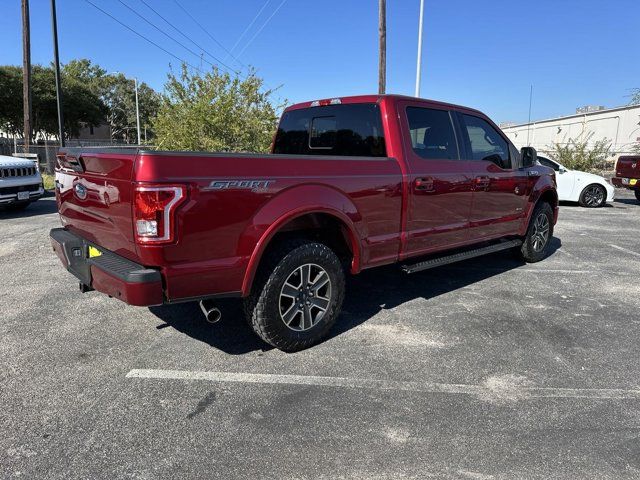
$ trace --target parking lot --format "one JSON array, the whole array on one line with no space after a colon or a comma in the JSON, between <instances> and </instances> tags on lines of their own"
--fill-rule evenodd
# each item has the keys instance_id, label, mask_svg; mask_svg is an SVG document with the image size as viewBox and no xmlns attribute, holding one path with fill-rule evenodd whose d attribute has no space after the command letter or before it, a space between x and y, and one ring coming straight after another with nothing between
<instances>
[{"instance_id":1,"label":"parking lot","mask_svg":"<svg viewBox=\"0 0 640 480\"><path fill-rule=\"evenodd\" d=\"M237 302L224 302L222 322L209 326L195 304L146 309L131 307L97 293L80 294L75 278L64 271L49 245L48 230L59 225L54 198L44 198L22 213L0 213L0 418L0 478L276 478L280 479L517 478L640 478L640 207L628 192L618 191L619 199L605 208L593 210L563 204L550 258L538 264L522 265L505 252L409 276L392 266L366 272L350 281L343 313L329 341L294 355L266 348L245 325Z\"/></svg>"}]
</instances>

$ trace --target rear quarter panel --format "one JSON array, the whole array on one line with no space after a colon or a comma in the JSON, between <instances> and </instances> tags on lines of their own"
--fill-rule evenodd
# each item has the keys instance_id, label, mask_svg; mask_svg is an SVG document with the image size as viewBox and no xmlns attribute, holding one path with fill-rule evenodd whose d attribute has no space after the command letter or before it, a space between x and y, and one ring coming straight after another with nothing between
<instances>
[{"instance_id":1,"label":"rear quarter panel","mask_svg":"<svg viewBox=\"0 0 640 480\"><path fill-rule=\"evenodd\" d=\"M153 182L185 183L189 185L189 199L179 210L177 217L178 239L175 244L160 247L138 246L142 264L163 266L167 282L166 288L169 299L181 299L223 293L248 293L252 271L261 251L279 226L300 215L313 212L333 213L347 224L359 245L359 255L354 270L398 259L402 197L402 178L398 162L392 158L346 157L312 157L308 156L166 153L143 152L139 157L135 175L136 182ZM257 188L212 188L212 182L226 180L252 180L268 182Z\"/></svg>"}]
</instances>

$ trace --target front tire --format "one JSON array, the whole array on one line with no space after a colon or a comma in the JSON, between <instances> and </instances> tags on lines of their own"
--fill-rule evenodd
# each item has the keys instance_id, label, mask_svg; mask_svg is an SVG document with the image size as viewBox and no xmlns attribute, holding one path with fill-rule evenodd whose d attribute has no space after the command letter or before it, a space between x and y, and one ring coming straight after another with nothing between
<instances>
[{"instance_id":1,"label":"front tire","mask_svg":"<svg viewBox=\"0 0 640 480\"><path fill-rule=\"evenodd\" d=\"M345 281L344 274L340 260L330 248L323 244L299 239L283 243L266 257L260 268L251 294L245 301L245 312L248 322L259 337L274 347L287 352L293 352L305 349L321 341L335 322L339 314L344 296Z\"/></svg>"},{"instance_id":2,"label":"front tire","mask_svg":"<svg viewBox=\"0 0 640 480\"><path fill-rule=\"evenodd\" d=\"M602 185L596 184L591 184L584 188L580 196L579 201L580 206L588 208L597 208L601 207L605 204L606 200L606 189Z\"/></svg>"},{"instance_id":3,"label":"front tire","mask_svg":"<svg viewBox=\"0 0 640 480\"><path fill-rule=\"evenodd\" d=\"M549 203L544 202L538 204L535 208L530 220L526 235L523 240L523 244L516 251L518 257L523 260L529 263L534 263L542 260L548 255L550 242L553 235L553 210Z\"/></svg>"},{"instance_id":4,"label":"front tire","mask_svg":"<svg viewBox=\"0 0 640 480\"><path fill-rule=\"evenodd\" d=\"M635 191L634 189L634 193L636 198L640 203L640 189L636 189Z\"/></svg>"}]
</instances>

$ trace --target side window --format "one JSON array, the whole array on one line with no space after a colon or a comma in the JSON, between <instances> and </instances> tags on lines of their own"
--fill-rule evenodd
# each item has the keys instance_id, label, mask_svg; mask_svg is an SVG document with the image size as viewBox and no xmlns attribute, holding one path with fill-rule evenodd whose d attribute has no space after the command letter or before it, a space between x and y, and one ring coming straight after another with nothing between
<instances>
[{"instance_id":1,"label":"side window","mask_svg":"<svg viewBox=\"0 0 640 480\"><path fill-rule=\"evenodd\" d=\"M539 163L544 166L549 167L556 171L559 171L559 165L544 157L537 157Z\"/></svg>"},{"instance_id":2,"label":"side window","mask_svg":"<svg viewBox=\"0 0 640 480\"><path fill-rule=\"evenodd\" d=\"M409 128L410 138L413 151L419 156L426 159L459 159L458 147L449 111L417 107L407 107L406 112Z\"/></svg>"},{"instance_id":3,"label":"side window","mask_svg":"<svg viewBox=\"0 0 640 480\"><path fill-rule=\"evenodd\" d=\"M479 160L490 161L502 168L508 169L511 168L511 163L509 153L508 143L488 122L478 117L463 114L464 129L468 135L468 139L473 160Z\"/></svg>"}]
</instances>

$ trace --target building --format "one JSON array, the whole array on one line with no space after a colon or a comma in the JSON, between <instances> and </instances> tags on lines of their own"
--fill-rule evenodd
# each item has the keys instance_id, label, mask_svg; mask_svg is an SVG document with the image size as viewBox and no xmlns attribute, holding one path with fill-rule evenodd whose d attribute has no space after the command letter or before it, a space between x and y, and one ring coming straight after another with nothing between
<instances>
[{"instance_id":1,"label":"building","mask_svg":"<svg viewBox=\"0 0 640 480\"><path fill-rule=\"evenodd\" d=\"M566 143L571 139L583 139L591 135L588 143L592 144L603 139L611 140L611 152L616 159L620 155L632 153L635 146L640 145L640 105L634 105L601 110L583 107L579 110L583 112L567 116L521 124L501 124L501 128L517 147L532 146L537 150L541 152L549 151L554 143Z\"/></svg>"}]
</instances>

